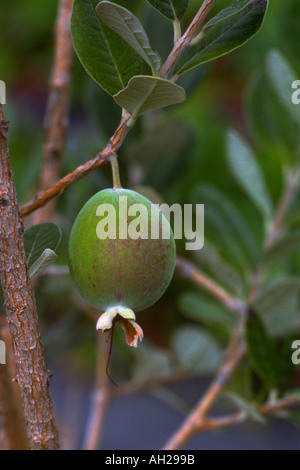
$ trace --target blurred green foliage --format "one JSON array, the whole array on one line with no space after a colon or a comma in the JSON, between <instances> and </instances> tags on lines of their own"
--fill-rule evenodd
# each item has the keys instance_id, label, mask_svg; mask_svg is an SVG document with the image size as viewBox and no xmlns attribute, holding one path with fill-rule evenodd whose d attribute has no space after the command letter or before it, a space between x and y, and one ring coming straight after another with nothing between
<instances>
[{"instance_id":1,"label":"blurred green foliage","mask_svg":"<svg viewBox=\"0 0 300 470\"><path fill-rule=\"evenodd\" d=\"M277 49L284 55L300 78L299 0L271 0L264 26L258 35L241 48L218 60L194 70L177 82L187 90L187 101L183 104L142 116L127 137L119 155L122 182L125 187L150 186L168 203L205 203L205 248L198 253L184 252L184 243L177 242L178 253L190 258L193 262L235 296L242 298L246 295L250 277L259 258L267 223L230 168L227 156L228 130L234 129L253 153L262 176L271 205L276 207L286 175L296 161L299 142L299 129L273 87L268 62L270 51ZM42 123L53 54L53 34L57 3L49 0L43 2L15 0L3 3L1 12L0 49L1 79L7 83L7 103L5 111L11 122L9 142L13 168L21 205L33 195L41 162L43 139ZM217 368L221 351L227 343L234 319L208 295L176 275L166 294L156 305L138 315L138 321L143 327L146 339L136 352L126 348L122 335L117 334L112 361L113 373L117 380L135 378L140 381L158 374L182 371L210 374ZM92 371L94 363L95 323L84 313L69 277L41 277L37 293L37 303L47 355L53 360L67 359L78 372ZM264 281L268 294L262 293L256 305L268 335L274 336L278 347L300 334L299 299L300 252L297 231L300 227L299 210L300 200L298 194L288 217L290 241L283 240L283 256L268 264ZM121 111L113 100L91 80L75 56L70 124L62 175L86 161L103 147L118 125ZM63 236L56 265L66 265L68 234L79 209L95 192L111 185L110 168L101 168L69 188L57 201L55 221L62 229ZM139 16L154 46L164 59L172 47L172 24L143 0L126 0L118 2ZM236 379L233 391L252 401L257 391L257 383L253 379L253 372L247 369L249 377L245 393L245 381ZM199 0L191 0L182 25L187 26L199 6ZM295 378L295 368L288 369L288 378L280 390L280 394ZM228 5L230 1L222 0L214 7L213 13ZM274 300L274 294L279 288L282 294ZM198 357L203 348L204 363ZM190 343L196 346L186 349L185 345ZM31 225L30 216L25 224Z\"/></svg>"}]
</instances>

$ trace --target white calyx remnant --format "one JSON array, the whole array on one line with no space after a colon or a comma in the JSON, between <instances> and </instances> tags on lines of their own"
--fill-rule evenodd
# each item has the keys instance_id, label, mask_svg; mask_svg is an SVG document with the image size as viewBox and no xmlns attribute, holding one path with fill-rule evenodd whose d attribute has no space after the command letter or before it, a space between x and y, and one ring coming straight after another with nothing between
<instances>
[{"instance_id":1,"label":"white calyx remnant","mask_svg":"<svg viewBox=\"0 0 300 470\"><path fill-rule=\"evenodd\" d=\"M123 306L117 305L119 306L113 306L108 308L99 318L96 325L96 330L106 331L110 330L114 326L114 322L118 322L122 327L125 333L127 344L137 348L138 340L142 341L143 337L143 331L141 327L134 321L136 317L132 309Z\"/></svg>"}]
</instances>

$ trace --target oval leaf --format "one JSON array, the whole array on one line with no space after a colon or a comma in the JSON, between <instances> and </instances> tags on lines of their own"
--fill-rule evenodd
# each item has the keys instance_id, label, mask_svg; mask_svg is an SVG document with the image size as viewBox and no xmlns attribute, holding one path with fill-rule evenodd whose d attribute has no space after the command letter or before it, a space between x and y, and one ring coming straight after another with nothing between
<instances>
[{"instance_id":1,"label":"oval leaf","mask_svg":"<svg viewBox=\"0 0 300 470\"><path fill-rule=\"evenodd\" d=\"M220 21L230 17L231 16L237 13L253 2L253 0L235 0L234 2L227 7L220 11L217 15L212 18L204 25L203 30L204 30L219 22Z\"/></svg>"},{"instance_id":2,"label":"oval leaf","mask_svg":"<svg viewBox=\"0 0 300 470\"><path fill-rule=\"evenodd\" d=\"M243 412L245 414L245 418L251 419L261 424L265 424L265 419L259 412L256 408L255 405L241 397L241 396L231 392L227 393L226 392L226 396L233 402L233 404L237 406L239 410Z\"/></svg>"},{"instance_id":3,"label":"oval leaf","mask_svg":"<svg viewBox=\"0 0 300 470\"><path fill-rule=\"evenodd\" d=\"M206 184L196 185L195 192L199 201L201 200L205 204L205 208L210 205L220 212L221 217L225 218L228 224L229 229L236 236L236 244L240 244L244 246L248 254L249 259L253 259L257 255L258 249L250 227L243 215L230 199L228 198L226 194L211 185Z\"/></svg>"},{"instance_id":4,"label":"oval leaf","mask_svg":"<svg viewBox=\"0 0 300 470\"><path fill-rule=\"evenodd\" d=\"M298 145L299 135L299 129L294 121L276 95L272 87L265 85L269 82L269 78L265 72L260 70L254 76L251 80L246 93L246 109L251 130L258 144L269 150L275 157L277 154L280 161L289 161Z\"/></svg>"},{"instance_id":5,"label":"oval leaf","mask_svg":"<svg viewBox=\"0 0 300 470\"><path fill-rule=\"evenodd\" d=\"M256 313L252 311L247 318L245 334L249 359L254 370L263 382L269 389L273 389L277 387L279 379L278 377L277 360L277 355L275 345L267 333L263 323Z\"/></svg>"},{"instance_id":6,"label":"oval leaf","mask_svg":"<svg viewBox=\"0 0 300 470\"><path fill-rule=\"evenodd\" d=\"M245 287L240 273L236 270L222 258L215 246L211 245L206 240L202 250L196 251L194 255L197 260L198 264L208 270L210 274L229 290L237 295L241 295L245 291Z\"/></svg>"},{"instance_id":7,"label":"oval leaf","mask_svg":"<svg viewBox=\"0 0 300 470\"><path fill-rule=\"evenodd\" d=\"M146 112L185 101L186 97L184 89L170 81L156 77L140 75L132 78L129 82L127 87L114 96L114 99L120 106L128 111L135 117Z\"/></svg>"},{"instance_id":8,"label":"oval leaf","mask_svg":"<svg viewBox=\"0 0 300 470\"><path fill-rule=\"evenodd\" d=\"M173 335L172 342L173 348L180 366L185 370L191 370L201 374L207 374L215 372L220 362L220 348L212 336L202 329L194 326L183 326Z\"/></svg>"},{"instance_id":9,"label":"oval leaf","mask_svg":"<svg viewBox=\"0 0 300 470\"><path fill-rule=\"evenodd\" d=\"M95 11L97 0L75 0L71 20L71 30L74 48L83 66L87 72L104 90L113 95L125 87L131 77L140 73L141 63L139 55L117 34L106 26L97 15Z\"/></svg>"},{"instance_id":10,"label":"oval leaf","mask_svg":"<svg viewBox=\"0 0 300 470\"><path fill-rule=\"evenodd\" d=\"M196 66L222 56L241 46L258 32L263 23L268 4L268 0L257 0L249 3L242 9L228 15L223 13L218 20L207 29L203 31L203 35L199 36L199 40L186 48L175 65L174 73L178 75L182 74Z\"/></svg>"},{"instance_id":11,"label":"oval leaf","mask_svg":"<svg viewBox=\"0 0 300 470\"><path fill-rule=\"evenodd\" d=\"M169 352L159 348L155 348L148 345L143 345L139 350L137 355L134 351L135 360L133 370L133 376L135 381L140 382L144 382L150 379L166 376L172 374L172 360L171 356Z\"/></svg>"},{"instance_id":12,"label":"oval leaf","mask_svg":"<svg viewBox=\"0 0 300 470\"><path fill-rule=\"evenodd\" d=\"M271 336L282 337L283 335L292 333L297 327L299 320L299 303L300 283L298 279L294 278L286 278L283 280L277 280L268 285L263 288L253 303L254 308L262 317L268 332Z\"/></svg>"},{"instance_id":13,"label":"oval leaf","mask_svg":"<svg viewBox=\"0 0 300 470\"><path fill-rule=\"evenodd\" d=\"M276 242L263 254L262 261L265 264L271 264L276 262L282 258L290 254L296 250L300 248L300 230L292 233L288 234Z\"/></svg>"},{"instance_id":14,"label":"oval leaf","mask_svg":"<svg viewBox=\"0 0 300 470\"><path fill-rule=\"evenodd\" d=\"M242 139L236 131L231 131L228 136L227 147L227 155L229 164L232 172L235 178L267 220L270 219L272 212L272 203L268 192L266 186L263 174L250 148Z\"/></svg>"},{"instance_id":15,"label":"oval leaf","mask_svg":"<svg viewBox=\"0 0 300 470\"><path fill-rule=\"evenodd\" d=\"M108 1L101 1L96 8L97 14L105 24L123 38L151 67L153 73L156 75L161 65L161 59L159 55L151 46L146 33L140 21L129 11L125 8Z\"/></svg>"},{"instance_id":16,"label":"oval leaf","mask_svg":"<svg viewBox=\"0 0 300 470\"><path fill-rule=\"evenodd\" d=\"M178 306L181 312L188 318L195 321L200 322L207 326L214 326L219 324L223 324L227 326L231 326L234 324L235 320L233 316L219 304L213 300L209 300L203 296L201 296L192 292L183 292L179 297L178 302Z\"/></svg>"},{"instance_id":17,"label":"oval leaf","mask_svg":"<svg viewBox=\"0 0 300 470\"><path fill-rule=\"evenodd\" d=\"M296 74L287 60L279 51L275 50L268 54L267 61L267 68L270 79L274 89L278 96L281 102L294 120L300 126L300 116L299 107L292 103L292 94L293 92L292 85L297 79Z\"/></svg>"},{"instance_id":18,"label":"oval leaf","mask_svg":"<svg viewBox=\"0 0 300 470\"><path fill-rule=\"evenodd\" d=\"M59 244L61 240L61 230L58 226L53 223L45 223L41 224L35 225L25 231L24 236L25 247L27 262L29 268L40 258L46 248L50 249L55 251Z\"/></svg>"},{"instance_id":19,"label":"oval leaf","mask_svg":"<svg viewBox=\"0 0 300 470\"><path fill-rule=\"evenodd\" d=\"M181 20L185 13L188 5L188 0L147 0L150 5L152 6L162 14L172 21L176 20Z\"/></svg>"},{"instance_id":20,"label":"oval leaf","mask_svg":"<svg viewBox=\"0 0 300 470\"><path fill-rule=\"evenodd\" d=\"M32 279L37 276L43 271L51 264L54 262L57 257L56 253L52 250L47 248L43 252L41 256L32 264L29 270L29 275L30 279Z\"/></svg>"}]
</instances>

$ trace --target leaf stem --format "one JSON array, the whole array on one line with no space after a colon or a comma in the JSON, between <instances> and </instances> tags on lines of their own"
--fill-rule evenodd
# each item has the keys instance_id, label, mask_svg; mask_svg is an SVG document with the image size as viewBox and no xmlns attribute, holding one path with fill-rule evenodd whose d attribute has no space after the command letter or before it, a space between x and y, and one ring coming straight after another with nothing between
<instances>
[{"instance_id":1,"label":"leaf stem","mask_svg":"<svg viewBox=\"0 0 300 470\"><path fill-rule=\"evenodd\" d=\"M119 167L117 158L116 154L112 154L109 160L111 164L113 180L113 187L114 189L118 189L122 188L120 180Z\"/></svg>"},{"instance_id":2,"label":"leaf stem","mask_svg":"<svg viewBox=\"0 0 300 470\"><path fill-rule=\"evenodd\" d=\"M176 18L173 22L174 34L174 44L176 43L181 36L181 25L179 20L177 19Z\"/></svg>"}]
</instances>

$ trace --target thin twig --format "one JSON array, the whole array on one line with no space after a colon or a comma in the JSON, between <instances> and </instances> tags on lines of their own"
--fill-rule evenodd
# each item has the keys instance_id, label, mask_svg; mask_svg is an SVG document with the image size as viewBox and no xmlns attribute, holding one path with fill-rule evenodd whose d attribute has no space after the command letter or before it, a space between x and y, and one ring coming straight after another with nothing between
<instances>
[{"instance_id":1,"label":"thin twig","mask_svg":"<svg viewBox=\"0 0 300 470\"><path fill-rule=\"evenodd\" d=\"M246 421L247 417L247 413L242 411L243 412L234 413L230 415L222 417L205 420L201 423L196 432L199 433L204 432L210 430L220 429L226 427L240 424ZM256 411L262 415L269 415L278 411L289 408L296 405L300 405L299 399L294 397L290 397L281 399L273 403L269 403L262 405Z\"/></svg>"},{"instance_id":2,"label":"thin twig","mask_svg":"<svg viewBox=\"0 0 300 470\"><path fill-rule=\"evenodd\" d=\"M86 437L85 438L84 449L89 450L98 450L102 435L109 398L106 370L106 351L105 336L101 334L97 334L97 356L96 358L97 362L95 382L94 390L92 399L92 403Z\"/></svg>"},{"instance_id":3,"label":"thin twig","mask_svg":"<svg viewBox=\"0 0 300 470\"><path fill-rule=\"evenodd\" d=\"M60 2L55 37L54 62L47 103L44 127L45 129L45 140L42 164L38 186L39 190L44 190L56 182L60 175L61 163L64 152L66 135L68 126L69 102L71 82L71 71L73 59L73 48L70 30L70 22L73 0L61 0ZM48 205L35 213L33 221L34 224L40 223L52 220L55 203L53 199Z\"/></svg>"},{"instance_id":4,"label":"thin twig","mask_svg":"<svg viewBox=\"0 0 300 470\"><path fill-rule=\"evenodd\" d=\"M109 157L113 154L115 154L122 144L130 128L127 124L132 116L127 112L123 117L118 128L108 143L106 147L93 158L84 164L79 166L72 172L68 174L47 189L36 194L31 200L21 207L20 212L21 216L23 217L33 212L48 203L52 199L63 193L68 187L86 176L95 169L108 163Z\"/></svg>"},{"instance_id":5,"label":"thin twig","mask_svg":"<svg viewBox=\"0 0 300 470\"><path fill-rule=\"evenodd\" d=\"M184 277L192 281L200 287L208 292L230 311L235 314L239 315L243 315L245 312L245 307L243 303L238 299L232 297L223 289L207 277L197 269L194 265L182 258L177 257L176 262L176 267L179 273Z\"/></svg>"},{"instance_id":6,"label":"thin twig","mask_svg":"<svg viewBox=\"0 0 300 470\"><path fill-rule=\"evenodd\" d=\"M185 48L190 44L208 13L215 4L217 0L205 0L186 31L177 41L174 46L174 47L160 71L159 76L163 78L166 78L173 67L176 61L179 57Z\"/></svg>"},{"instance_id":7,"label":"thin twig","mask_svg":"<svg viewBox=\"0 0 300 470\"><path fill-rule=\"evenodd\" d=\"M221 366L215 378L204 395L173 436L169 440L163 450L174 450L183 447L188 440L194 435L205 420L207 414L213 406L223 391L244 354L244 346L241 337L242 326L240 325L234 332Z\"/></svg>"},{"instance_id":8,"label":"thin twig","mask_svg":"<svg viewBox=\"0 0 300 470\"><path fill-rule=\"evenodd\" d=\"M58 434L54 419L52 403L49 388L49 372L46 366L41 343L35 301L28 273L23 236L24 227L18 210L17 195L10 163L9 152L7 143L8 125L1 106L0 107L0 231L1 246L0 255L0 280L3 293L5 309L13 344L16 363L16 380L20 390L25 418L29 445L31 449L56 449L58 445Z\"/></svg>"}]
</instances>

